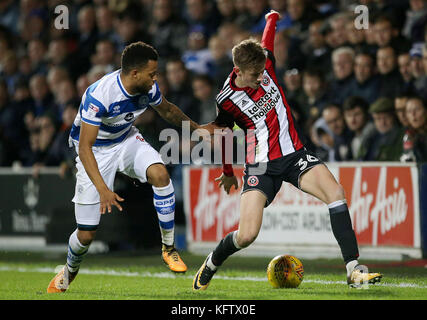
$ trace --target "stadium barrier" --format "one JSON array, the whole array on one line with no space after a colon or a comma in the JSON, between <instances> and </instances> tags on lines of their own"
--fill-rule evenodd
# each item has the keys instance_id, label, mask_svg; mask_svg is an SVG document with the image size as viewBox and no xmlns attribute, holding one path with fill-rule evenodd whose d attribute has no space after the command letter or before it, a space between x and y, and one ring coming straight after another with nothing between
<instances>
[{"instance_id":1,"label":"stadium barrier","mask_svg":"<svg viewBox=\"0 0 427 320\"><path fill-rule=\"evenodd\" d=\"M354 228L358 240L361 257L369 259L388 259L418 258L422 257L422 248L426 251L427 221L427 199L419 194L427 195L427 166L418 167L414 164L388 163L363 163L349 162L327 164L331 171L344 188ZM264 210L263 223L257 239L251 246L237 253L243 255L273 256L279 254L293 254L302 258L339 258L341 254L331 229L328 209L325 204L311 196L302 192L288 183L284 183L272 204ZM235 167L235 173L239 180L239 191L232 189L229 196L217 187L218 182L213 181L222 173L221 168L213 166L189 166L184 169L184 208L187 218L186 231L188 251L207 255L226 234L238 228L239 212L239 204L243 167ZM421 220L423 224L423 239L421 242ZM423 211L424 219L420 218ZM421 176L422 183L418 182Z\"/></svg>"},{"instance_id":2,"label":"stadium barrier","mask_svg":"<svg viewBox=\"0 0 427 320\"><path fill-rule=\"evenodd\" d=\"M76 226L74 211L74 205L71 201L74 194L75 184L75 177L68 177L64 179L59 176L59 168L42 168L37 177L33 175L31 168L8 168L2 167L0 173L0 250L7 250L54 251L65 252L69 235L75 230ZM123 249L160 246L160 232L158 227L157 216L152 204L152 193L151 186L145 184L138 187L121 175L117 175L114 190L126 200L122 205L124 210L120 212L113 206L113 214L103 214L97 233L96 239L91 246L91 252L104 252L110 250L119 250ZM150 202L150 206L143 205Z\"/></svg>"}]
</instances>

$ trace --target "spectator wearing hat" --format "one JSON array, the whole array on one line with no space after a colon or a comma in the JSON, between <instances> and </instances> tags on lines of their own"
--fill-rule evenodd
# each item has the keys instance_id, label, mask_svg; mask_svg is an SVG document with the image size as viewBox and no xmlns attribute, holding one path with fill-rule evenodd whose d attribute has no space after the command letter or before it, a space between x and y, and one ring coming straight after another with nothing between
<instances>
[{"instance_id":1,"label":"spectator wearing hat","mask_svg":"<svg viewBox=\"0 0 427 320\"><path fill-rule=\"evenodd\" d=\"M421 79L425 76L425 72L423 63L422 59L423 55L423 43L415 43L409 52L411 59L410 64L412 73L413 81L414 86L415 90L422 89L423 84L423 80Z\"/></svg>"},{"instance_id":2,"label":"spectator wearing hat","mask_svg":"<svg viewBox=\"0 0 427 320\"><path fill-rule=\"evenodd\" d=\"M423 45L420 51L421 51L421 56L415 65L419 68L419 72L417 72L418 77L414 82L414 86L415 92L419 95L424 99L426 99L427 97L427 71L426 73L427 67L427 44ZM417 54L419 54L418 51Z\"/></svg>"},{"instance_id":3,"label":"spectator wearing hat","mask_svg":"<svg viewBox=\"0 0 427 320\"><path fill-rule=\"evenodd\" d=\"M376 130L374 132L361 147L357 159L365 161L398 161L402 152L402 141L404 133L404 129L399 126L395 117L393 100L386 97L381 97L370 106L369 111L373 118L375 127Z\"/></svg>"}]
</instances>

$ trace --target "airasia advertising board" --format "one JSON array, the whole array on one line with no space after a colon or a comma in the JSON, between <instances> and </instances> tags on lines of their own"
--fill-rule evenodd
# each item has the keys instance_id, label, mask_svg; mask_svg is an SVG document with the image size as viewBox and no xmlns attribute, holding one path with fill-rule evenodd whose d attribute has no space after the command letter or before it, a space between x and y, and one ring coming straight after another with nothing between
<instances>
[{"instance_id":1,"label":"airasia advertising board","mask_svg":"<svg viewBox=\"0 0 427 320\"><path fill-rule=\"evenodd\" d=\"M342 165L328 165L331 171L344 188L354 228L359 245L372 246L391 246L420 248L419 224L418 173L416 166L403 166L394 164L390 166ZM237 166L234 171L239 181L239 190L232 190L228 196L214 179L222 175L221 167L189 167L184 171L185 205L187 217L187 241L199 243L220 241L228 232L238 229L240 196L243 172L243 168ZM264 211L262 228L256 241L257 244L316 245L337 245L331 229L328 209L325 204L287 183L283 183L282 187L275 199Z\"/></svg>"},{"instance_id":2,"label":"airasia advertising board","mask_svg":"<svg viewBox=\"0 0 427 320\"><path fill-rule=\"evenodd\" d=\"M374 246L381 246L385 245L396 246L419 247L420 243L419 207L418 196L419 192L418 177L418 171L416 167L405 167L394 166L390 167L340 167L340 181L346 192L354 230L355 230L359 243Z\"/></svg>"}]
</instances>

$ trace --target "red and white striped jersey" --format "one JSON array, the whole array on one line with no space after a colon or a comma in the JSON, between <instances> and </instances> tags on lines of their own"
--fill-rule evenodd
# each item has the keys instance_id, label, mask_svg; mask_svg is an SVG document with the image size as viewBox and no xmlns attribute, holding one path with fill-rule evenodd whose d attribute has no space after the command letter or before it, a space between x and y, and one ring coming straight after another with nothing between
<instances>
[{"instance_id":1,"label":"red and white striped jersey","mask_svg":"<svg viewBox=\"0 0 427 320\"><path fill-rule=\"evenodd\" d=\"M271 52L266 49L268 53L266 64L261 84L258 89L247 88L238 88L235 84L236 73L233 71L226 80L221 91L216 98L218 113L216 123L233 127L234 122L246 132L247 153L246 158L247 163L267 162L277 158L285 156L304 147L298 136L291 113L290 107L286 101L283 90L278 83L274 68L274 58Z\"/></svg>"}]
</instances>

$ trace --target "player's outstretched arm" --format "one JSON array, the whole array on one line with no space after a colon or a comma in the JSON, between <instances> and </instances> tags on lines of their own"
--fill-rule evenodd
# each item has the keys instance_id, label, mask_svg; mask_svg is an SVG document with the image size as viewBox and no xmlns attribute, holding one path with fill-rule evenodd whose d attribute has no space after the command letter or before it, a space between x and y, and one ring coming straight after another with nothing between
<instances>
[{"instance_id":1,"label":"player's outstretched arm","mask_svg":"<svg viewBox=\"0 0 427 320\"><path fill-rule=\"evenodd\" d=\"M159 105L154 108L163 119L172 124L178 127L182 127L182 122L187 120L190 124L190 130L192 131L196 130L200 128L199 124L198 124L192 120L186 115L174 104L170 102L164 97L163 97L162 101Z\"/></svg>"},{"instance_id":2,"label":"player's outstretched arm","mask_svg":"<svg viewBox=\"0 0 427 320\"><path fill-rule=\"evenodd\" d=\"M221 140L222 154L223 172L221 176L215 179L215 181L219 181L218 187L221 188L222 186L228 195L232 187L234 184L235 189L238 190L238 182L233 170L232 164L230 158L232 159L232 154L225 155L228 151L232 153L233 148L227 148L226 143L226 137L222 136ZM229 129L225 131L227 136L228 135L232 134L232 130Z\"/></svg>"},{"instance_id":3,"label":"player's outstretched arm","mask_svg":"<svg viewBox=\"0 0 427 320\"><path fill-rule=\"evenodd\" d=\"M85 170L92 182L95 186L100 196L100 211L102 215L107 211L111 214L111 208L114 204L121 212L122 208L118 202L125 200L115 193L108 189L101 175L94 155L92 149L92 147L96 140L97 134L98 136L99 127L87 123L82 120L79 144L79 157L85 169Z\"/></svg>"},{"instance_id":4,"label":"player's outstretched arm","mask_svg":"<svg viewBox=\"0 0 427 320\"><path fill-rule=\"evenodd\" d=\"M274 51L274 44L275 32L276 24L277 20L281 18L280 14L276 11L272 10L270 12L265 15L266 23L263 34L261 42L262 46L273 53Z\"/></svg>"}]
</instances>

